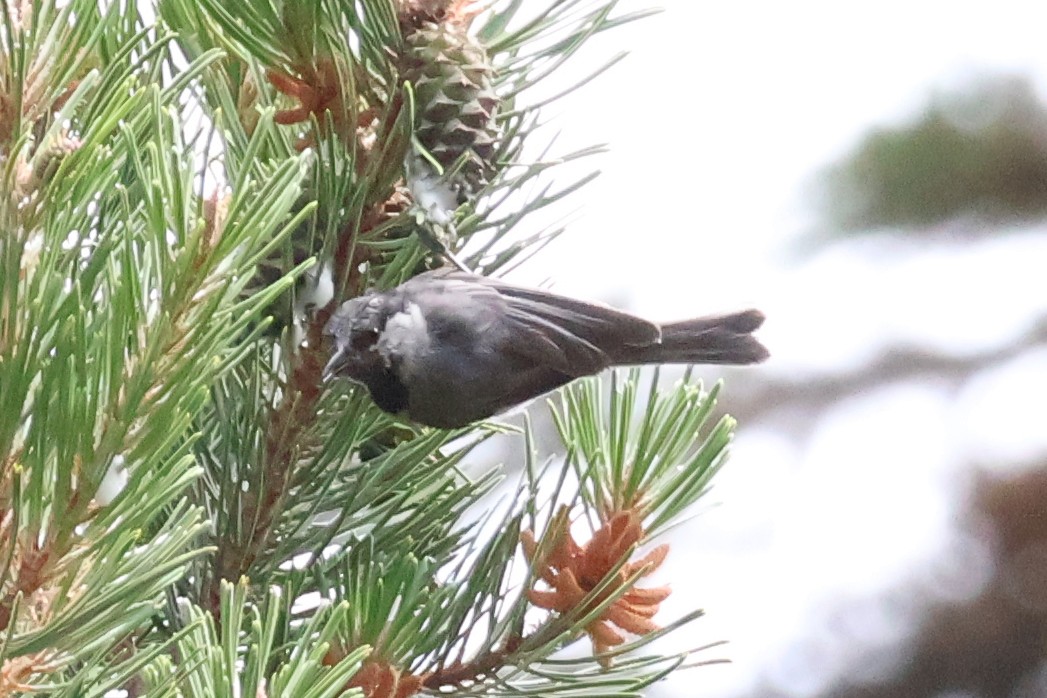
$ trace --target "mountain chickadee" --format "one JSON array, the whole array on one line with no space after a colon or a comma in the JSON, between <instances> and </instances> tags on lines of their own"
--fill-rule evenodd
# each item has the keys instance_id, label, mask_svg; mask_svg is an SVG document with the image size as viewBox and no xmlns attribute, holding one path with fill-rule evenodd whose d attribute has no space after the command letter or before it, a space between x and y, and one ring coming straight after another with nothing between
<instances>
[{"instance_id":1,"label":"mountain chickadee","mask_svg":"<svg viewBox=\"0 0 1047 698\"><path fill-rule=\"evenodd\" d=\"M457 428L495 415L583 376L593 375L610 366L661 363L748 364L764 361L769 352L750 334L762 324L764 316L757 309L660 325L612 308L446 268L420 274L388 292L373 291L343 303L326 325L324 333L334 337L335 350L324 371L324 381L343 375L365 385L375 403L384 411L403 414L415 422L439 428Z\"/></svg>"}]
</instances>

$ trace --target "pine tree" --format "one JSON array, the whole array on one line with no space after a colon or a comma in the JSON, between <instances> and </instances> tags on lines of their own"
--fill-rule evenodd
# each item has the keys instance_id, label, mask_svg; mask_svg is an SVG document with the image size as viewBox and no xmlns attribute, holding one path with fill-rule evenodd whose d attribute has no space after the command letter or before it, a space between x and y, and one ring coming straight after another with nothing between
<instances>
[{"instance_id":1,"label":"pine tree","mask_svg":"<svg viewBox=\"0 0 1047 698\"><path fill-rule=\"evenodd\" d=\"M503 273L560 231L519 234L517 225L589 180L554 186L551 167L598 151L533 156L543 136L540 106L526 95L590 37L637 17L613 14L614 1L548 0L525 9L519 0L488 7L463 0L95 0L5 0L0 31L0 478L0 695L225 697L254 696L406 698L421 693L472 695L637 695L651 682L696 660L690 653L652 655L646 644L699 617L657 618L670 587L649 581L669 550L655 541L702 497L725 457L734 422L713 417L716 389L707 393L688 375L671 387L633 372L577 383L549 402L566 456L539 452L529 426L516 436L515 462L471 478L460 467L476 444L506 428L492 423L452 432L418 428L381 414L358 387L320 384L326 353L321 330L335 305L370 286L389 287L451 255L483 274Z\"/></svg>"}]
</instances>

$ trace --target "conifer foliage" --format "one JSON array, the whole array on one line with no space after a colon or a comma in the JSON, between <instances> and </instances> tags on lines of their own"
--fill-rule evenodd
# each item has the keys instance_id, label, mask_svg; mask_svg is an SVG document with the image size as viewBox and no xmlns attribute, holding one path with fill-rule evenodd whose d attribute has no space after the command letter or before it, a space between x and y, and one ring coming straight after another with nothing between
<instances>
[{"instance_id":1,"label":"conifer foliage","mask_svg":"<svg viewBox=\"0 0 1047 698\"><path fill-rule=\"evenodd\" d=\"M633 372L572 385L550 402L565 456L539 452L528 427L515 436L513 462L477 475L469 464L475 445L506 428L492 423L452 432L418 428L381 414L362 389L319 381L327 353L321 330L336 304L372 286L388 287L452 257L483 274L503 273L561 231L527 228L529 214L559 201L589 180L562 183L554 166L598 151L548 152L539 101L528 94L592 36L638 17L615 13L613 0L513 0L492 4L456 0L6 0L0 4L0 541L0 696L329 697L405 698L430 692L469 695L636 695L666 673L701 658L653 652L649 642L700 616L659 617L671 587L656 571L670 550L652 541L693 508L726 456L733 421L712 416L715 398L688 375L672 386Z\"/></svg>"}]
</instances>

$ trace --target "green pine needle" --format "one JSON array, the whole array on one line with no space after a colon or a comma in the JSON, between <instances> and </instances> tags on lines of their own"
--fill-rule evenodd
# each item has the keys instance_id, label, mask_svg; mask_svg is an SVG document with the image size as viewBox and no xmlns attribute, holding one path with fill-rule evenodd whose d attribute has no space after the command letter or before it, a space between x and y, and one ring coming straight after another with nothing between
<instances>
[{"instance_id":1,"label":"green pine needle","mask_svg":"<svg viewBox=\"0 0 1047 698\"><path fill-rule=\"evenodd\" d=\"M546 532L558 517L605 519L613 512L640 507L648 539L677 524L705 493L726 455L734 421L712 417L718 386L707 394L688 375L675 387L641 386L639 373L614 374L608 396L597 379L566 388L554 416L567 456L539 452L529 425L515 441L524 470L516 486L505 485L501 467L467 478L481 443L504 430L490 423L452 432L418 428L382 414L358 385L320 386L322 323L335 303L373 286L391 287L437 262L417 233L430 222L410 200L404 160L418 150L412 88L403 72L404 29L394 0L158 0L147 14L130 1L39 0L24 17L17 2L0 4L0 144L0 426L0 666L32 666L25 681L49 696L102 696L115 689L173 698L271 696L318 698L360 695L348 685L369 657L421 678L430 692L443 680L459 695L638 696L654 681L691 661L691 653L651 654L648 645L701 616L698 610L594 659L584 632L629 586L611 587L626 558L590 594L584 615L537 610L525 592L537 581L520 548L521 534ZM558 208L597 174L561 182L560 166L600 154L602 146L561 153L542 116L559 94L539 101L533 89L574 58L590 38L644 14L616 15L614 1L554 0L534 10L514 0L488 7L472 28L495 68L497 142L484 189L451 214L449 247L482 274L505 273L561 233L562 221L531 229L532 212ZM300 309L322 270L331 271L334 299ZM311 79L323 83L326 111L306 102ZM576 83L579 87L619 60L618 55ZM443 172L464 171L468 153Z\"/></svg>"},{"instance_id":2,"label":"green pine needle","mask_svg":"<svg viewBox=\"0 0 1047 698\"><path fill-rule=\"evenodd\" d=\"M600 378L582 380L561 391L561 404L552 411L559 433L582 484L585 501L599 514L601 521L608 521L615 512L638 509L643 513L647 540L660 534L707 493L711 479L725 461L735 421L726 415L709 427L720 385L705 394L699 381L692 380L690 370L670 390L659 389L659 371L653 372L646 394L640 393L641 371L613 372L608 397Z\"/></svg>"}]
</instances>

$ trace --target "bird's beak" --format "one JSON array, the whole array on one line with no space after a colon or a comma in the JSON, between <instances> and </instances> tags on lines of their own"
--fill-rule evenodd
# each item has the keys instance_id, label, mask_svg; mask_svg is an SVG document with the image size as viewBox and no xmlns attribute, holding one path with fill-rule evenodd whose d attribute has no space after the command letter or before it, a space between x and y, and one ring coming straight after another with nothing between
<instances>
[{"instance_id":1,"label":"bird's beak","mask_svg":"<svg viewBox=\"0 0 1047 698\"><path fill-rule=\"evenodd\" d=\"M322 375L322 380L325 384L336 377L348 364L348 352L343 348L338 348L333 355L324 368Z\"/></svg>"}]
</instances>

